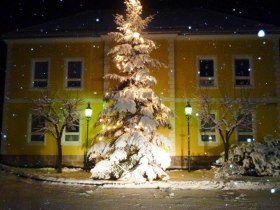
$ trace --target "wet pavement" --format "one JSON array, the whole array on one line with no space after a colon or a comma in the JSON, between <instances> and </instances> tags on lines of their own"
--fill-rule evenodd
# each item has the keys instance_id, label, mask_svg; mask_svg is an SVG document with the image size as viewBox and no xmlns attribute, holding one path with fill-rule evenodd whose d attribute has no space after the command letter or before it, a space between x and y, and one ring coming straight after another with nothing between
<instances>
[{"instance_id":1,"label":"wet pavement","mask_svg":"<svg viewBox=\"0 0 280 210\"><path fill-rule=\"evenodd\" d=\"M183 190L161 189L105 189L94 186L70 185L52 184L45 182L22 178L2 171L0 171L0 210L11 210L18 209L22 210L53 209L63 209L67 210L78 209L119 209L123 210L140 209L158 209L162 210L169 209L205 209L209 210L213 209L247 209L259 209L280 210L280 193L278 189L273 193L269 190L252 191L244 190Z\"/></svg>"}]
</instances>

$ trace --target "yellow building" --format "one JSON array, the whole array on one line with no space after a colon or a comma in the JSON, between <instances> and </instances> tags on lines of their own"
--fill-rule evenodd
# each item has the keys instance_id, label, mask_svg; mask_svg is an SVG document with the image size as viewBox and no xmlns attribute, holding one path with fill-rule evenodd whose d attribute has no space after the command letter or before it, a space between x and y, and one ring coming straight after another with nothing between
<instances>
[{"instance_id":1,"label":"yellow building","mask_svg":"<svg viewBox=\"0 0 280 210\"><path fill-rule=\"evenodd\" d=\"M210 165L223 150L223 145L217 131L206 131L201 128L197 101L201 90L206 91L209 96L218 100L221 96L219 92L226 90L232 96L238 96L241 90L247 90L250 99L255 105L252 115L250 129L236 129L230 143L238 143L249 139L260 141L269 136L279 137L280 121L280 58L279 51L280 29L274 26L261 24L253 21L200 9L195 9L187 11L168 11L158 13L144 35L154 40L159 47L152 55L166 64L167 68L159 70L151 70L159 82L154 89L164 102L168 106L174 111L175 117L170 120L173 126L172 130L160 130L170 138L173 147L170 153L172 160L172 168L185 168L188 151L187 133L187 122L184 112L185 105L189 100L193 108L193 114L190 120L190 151L192 168ZM89 124L89 140L93 137L97 130L93 125L99 113L103 108L103 96L109 88L111 84L103 80L103 76L114 69L113 63L107 53L112 44L108 38L107 33L115 30L112 13L91 11L5 34L3 38L7 45L7 64L1 147L2 162L15 165L41 166L54 165L56 154L56 142L51 136L38 134L34 128L38 122L31 116L32 104L31 100L46 95L59 98L79 98L84 99L84 105L81 109L81 117L79 129L65 131L63 137L63 164L73 166L82 166L86 142L86 119L83 112L89 101L94 112ZM268 34L260 38L257 34L261 28ZM220 113L218 106L213 113L218 120Z\"/></svg>"}]
</instances>

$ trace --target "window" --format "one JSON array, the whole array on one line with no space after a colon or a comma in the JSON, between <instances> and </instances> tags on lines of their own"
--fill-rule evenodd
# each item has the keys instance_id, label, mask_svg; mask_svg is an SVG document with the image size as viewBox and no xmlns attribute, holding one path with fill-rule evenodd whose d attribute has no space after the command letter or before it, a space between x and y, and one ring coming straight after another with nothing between
<instances>
[{"instance_id":1,"label":"window","mask_svg":"<svg viewBox=\"0 0 280 210\"><path fill-rule=\"evenodd\" d=\"M33 143L44 143L45 141L45 137L44 133L39 129L43 128L45 126L45 122L44 118L39 116L33 115L31 115L31 121L30 142Z\"/></svg>"},{"instance_id":2,"label":"window","mask_svg":"<svg viewBox=\"0 0 280 210\"><path fill-rule=\"evenodd\" d=\"M248 86L252 85L252 75L251 68L250 59L246 58L235 58L234 60L235 78L235 86Z\"/></svg>"},{"instance_id":3,"label":"window","mask_svg":"<svg viewBox=\"0 0 280 210\"><path fill-rule=\"evenodd\" d=\"M77 121L74 125L66 127L64 134L64 143L79 143L80 139L80 132L79 121Z\"/></svg>"},{"instance_id":4,"label":"window","mask_svg":"<svg viewBox=\"0 0 280 210\"><path fill-rule=\"evenodd\" d=\"M67 66L66 73L66 87L69 88L81 88L82 86L82 61L78 60L70 60L72 61L67 61L66 68Z\"/></svg>"},{"instance_id":5,"label":"window","mask_svg":"<svg viewBox=\"0 0 280 210\"><path fill-rule=\"evenodd\" d=\"M33 75L32 84L32 88L37 89L43 89L48 87L48 82L49 66L49 62L47 61L43 61L43 60L41 61L33 61Z\"/></svg>"},{"instance_id":6,"label":"window","mask_svg":"<svg viewBox=\"0 0 280 210\"><path fill-rule=\"evenodd\" d=\"M216 134L215 123L210 120L206 122L206 121L202 119L200 123L201 123L200 126L201 127L200 131L200 135L201 141L205 143L206 142L217 142ZM211 114L211 118L216 118L215 114Z\"/></svg>"},{"instance_id":7,"label":"window","mask_svg":"<svg viewBox=\"0 0 280 210\"><path fill-rule=\"evenodd\" d=\"M215 70L214 59L210 58L205 58L207 59L201 58L199 58L198 61L198 68L199 82L199 86L206 87L216 86L215 85Z\"/></svg>"},{"instance_id":8,"label":"window","mask_svg":"<svg viewBox=\"0 0 280 210\"><path fill-rule=\"evenodd\" d=\"M237 127L237 132L238 142L249 142L253 141L253 129L252 118L252 114L249 114L245 116L243 115L238 116L237 120L241 120L241 118L243 122Z\"/></svg>"}]
</instances>

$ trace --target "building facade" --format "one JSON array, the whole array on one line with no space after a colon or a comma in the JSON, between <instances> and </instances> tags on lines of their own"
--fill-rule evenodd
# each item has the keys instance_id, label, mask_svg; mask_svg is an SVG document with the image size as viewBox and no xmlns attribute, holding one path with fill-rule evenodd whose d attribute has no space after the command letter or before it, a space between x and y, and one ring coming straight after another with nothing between
<instances>
[{"instance_id":1,"label":"building facade","mask_svg":"<svg viewBox=\"0 0 280 210\"><path fill-rule=\"evenodd\" d=\"M156 70L151 69L153 75L157 78L158 82L154 89L164 102L168 106L174 111L175 115L171 120L172 130L159 130L171 139L172 147L170 153L172 160L171 168L186 168L186 163L188 152L188 142L186 137L190 134L190 151L192 168L210 165L223 150L223 144L217 131L202 128L199 114L198 99L202 92L217 100L221 99L221 93L226 91L229 97L241 97L241 92L246 91L248 98L254 105L251 115L249 125L245 128L237 128L231 138L231 143L236 144L246 141L261 141L267 137L279 137L280 123L280 49L279 45L280 35L280 30L276 27L209 11L196 9L186 12L176 12L176 19L166 20L173 14L163 12L155 16L155 23L150 26L145 33L150 38L159 46L151 55L166 64L167 68ZM89 101L94 112L89 125L90 141L99 129L94 127L94 123L104 106L103 97L113 84L102 78L107 73L115 71L115 67L107 53L112 45L106 33L114 30L112 18L112 13L103 13L96 11L91 11L63 19L5 34L3 38L7 45L7 63L1 146L2 162L15 165L38 166L53 166L56 158L56 143L52 136L40 134L36 129L41 122L32 115L32 100L46 95L53 98L82 98L85 104L81 106L81 116L78 127L74 129L66 129L62 137L63 153L63 164L70 166L82 166L86 139L86 119L83 112ZM193 114L190 120L190 133L187 133L187 123L184 108L188 100L193 108ZM212 112L213 116L218 119L222 113L218 105ZM262 28L269 33L263 37L258 37L257 33Z\"/></svg>"}]
</instances>

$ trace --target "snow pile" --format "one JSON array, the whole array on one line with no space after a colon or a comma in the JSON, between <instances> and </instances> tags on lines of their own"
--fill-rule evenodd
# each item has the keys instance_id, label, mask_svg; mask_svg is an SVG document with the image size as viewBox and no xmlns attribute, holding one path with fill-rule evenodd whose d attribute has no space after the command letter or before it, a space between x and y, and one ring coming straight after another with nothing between
<instances>
[{"instance_id":1,"label":"snow pile","mask_svg":"<svg viewBox=\"0 0 280 210\"><path fill-rule=\"evenodd\" d=\"M93 146L89 151L89 160L100 160L91 171L93 179L111 179L128 180L134 182L143 182L147 179L150 181L156 179L166 180L170 178L164 170L170 165L171 160L168 154L161 146L164 145L168 145L169 141L164 136L156 135L154 137L150 142L141 132L136 131L132 133L125 133L116 140L114 144L107 142L101 142Z\"/></svg>"},{"instance_id":2,"label":"snow pile","mask_svg":"<svg viewBox=\"0 0 280 210\"><path fill-rule=\"evenodd\" d=\"M219 160L223 167L216 169L216 177L229 177L241 175L262 176L278 176L280 173L280 139L267 139L261 143L255 141L251 143L243 143L239 145L235 145L230 149L229 154L229 158L227 162L223 162L223 158L219 159Z\"/></svg>"}]
</instances>

